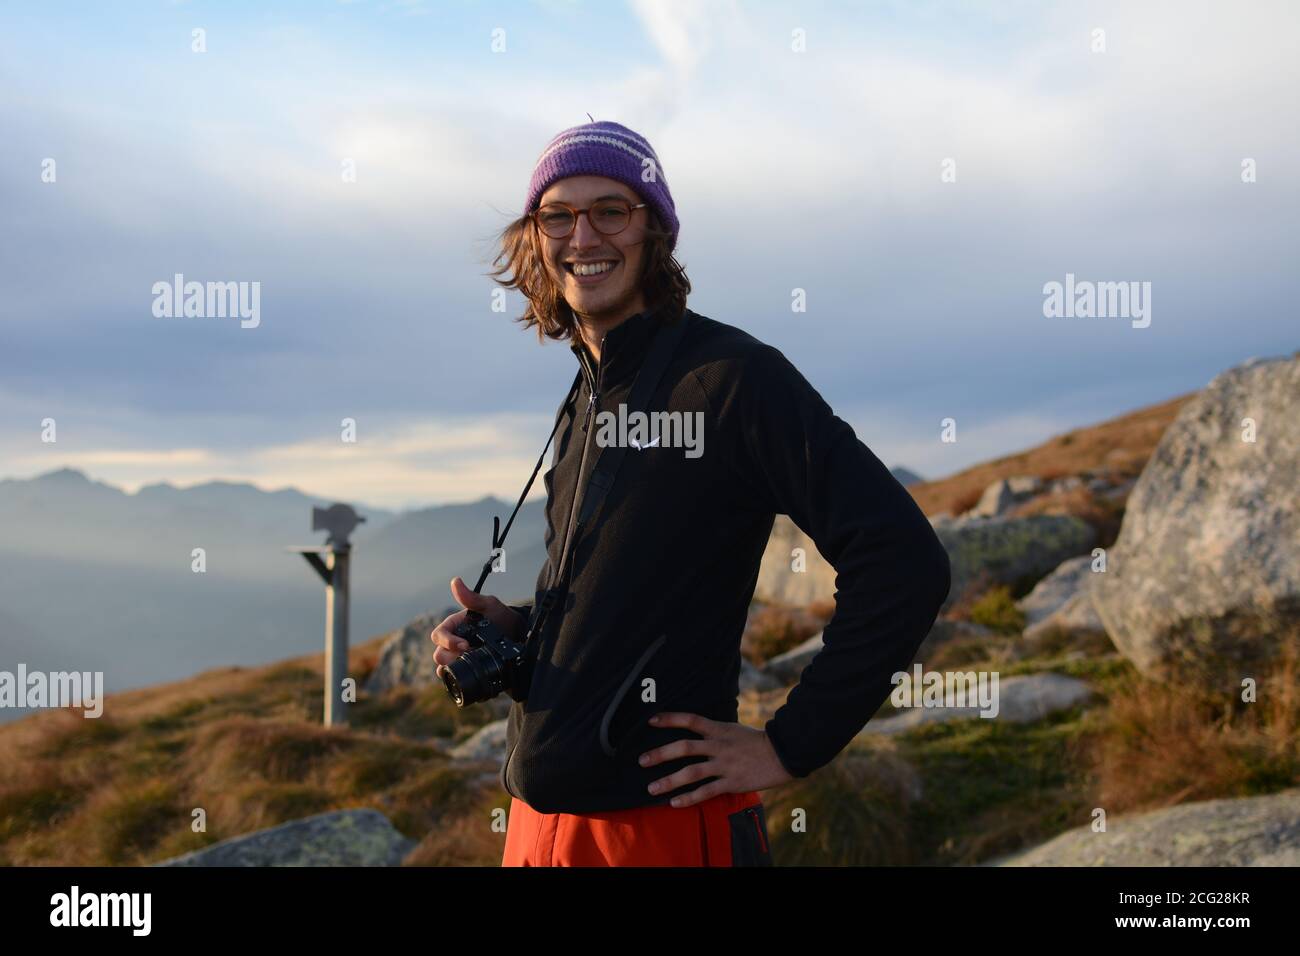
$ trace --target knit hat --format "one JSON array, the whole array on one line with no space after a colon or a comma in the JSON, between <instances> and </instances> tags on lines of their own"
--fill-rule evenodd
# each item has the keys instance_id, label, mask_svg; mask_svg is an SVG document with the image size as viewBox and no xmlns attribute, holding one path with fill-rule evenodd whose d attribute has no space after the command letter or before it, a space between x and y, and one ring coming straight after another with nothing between
<instances>
[{"instance_id":1,"label":"knit hat","mask_svg":"<svg viewBox=\"0 0 1300 956\"><path fill-rule=\"evenodd\" d=\"M675 248L679 229L674 203L659 159L646 139L621 124L608 121L598 121L564 130L550 141L539 157L530 181L525 208L525 213L535 211L542 194L557 180L578 175L597 175L620 181L636 192L658 215L661 222L671 233L669 249Z\"/></svg>"}]
</instances>

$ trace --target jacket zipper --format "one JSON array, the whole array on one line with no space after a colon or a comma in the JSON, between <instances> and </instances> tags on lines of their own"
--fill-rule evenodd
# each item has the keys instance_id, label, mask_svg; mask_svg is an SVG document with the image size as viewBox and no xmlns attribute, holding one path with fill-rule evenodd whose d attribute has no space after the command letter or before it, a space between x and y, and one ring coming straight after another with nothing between
<instances>
[{"instance_id":1,"label":"jacket zipper","mask_svg":"<svg viewBox=\"0 0 1300 956\"><path fill-rule=\"evenodd\" d=\"M584 443L574 490L570 511L563 541L567 539L576 514L579 494L582 488L582 477L590 442L591 434L588 427L593 415L595 405L599 397L605 352L604 337L602 335L601 354L598 360L594 388L591 389L582 427L584 435ZM570 542L571 548L576 548L576 538ZM566 562L563 552L560 557L561 563ZM566 573L570 570L566 567Z\"/></svg>"},{"instance_id":2,"label":"jacket zipper","mask_svg":"<svg viewBox=\"0 0 1300 956\"><path fill-rule=\"evenodd\" d=\"M602 335L601 346L601 355L597 362L597 369L595 379L595 387L591 389L589 381L590 395L582 426L584 434L584 442L569 515L564 536L561 540L562 547L567 538L575 516L578 496L582 486L582 475L590 443L590 433L588 427L596 401L598 401L605 353L604 343L606 338ZM508 788L510 763L518 744L517 740L515 747L511 748L506 758L503 776ZM565 555L562 550L560 557L561 564L565 563ZM580 363L586 372L588 365L580 359ZM571 548L576 548L576 539L570 543ZM566 567L566 573L570 570Z\"/></svg>"}]
</instances>

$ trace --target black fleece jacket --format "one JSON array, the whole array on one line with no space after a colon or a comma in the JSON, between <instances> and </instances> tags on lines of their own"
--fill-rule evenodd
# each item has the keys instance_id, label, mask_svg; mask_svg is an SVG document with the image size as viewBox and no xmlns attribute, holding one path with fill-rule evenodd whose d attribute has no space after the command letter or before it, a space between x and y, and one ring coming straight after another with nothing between
<instances>
[{"instance_id":1,"label":"black fleece jacket","mask_svg":"<svg viewBox=\"0 0 1300 956\"><path fill-rule=\"evenodd\" d=\"M702 454L668 444L628 449L595 528L584 529L574 542L568 590L527 648L528 695L511 706L501 783L508 792L541 812L589 813L660 804L716 778L708 777L663 794L648 794L648 783L707 758L694 755L644 768L636 762L643 751L698 734L681 728L654 728L646 720L658 711L687 711L723 722L736 722L742 632L775 515L788 514L836 570L836 612L823 631L824 645L764 729L787 772L801 778L829 762L860 731L891 691L891 675L909 666L950 588L946 551L912 497L780 351L737 328L687 310L685 333L649 404L649 411L685 412L703 424ZM649 309L608 331L597 363L581 342L571 345L584 374L579 393L559 424L552 466L545 474L547 559L537 579L538 601L559 561L569 516L600 452L595 415L624 404L662 313Z\"/></svg>"}]
</instances>

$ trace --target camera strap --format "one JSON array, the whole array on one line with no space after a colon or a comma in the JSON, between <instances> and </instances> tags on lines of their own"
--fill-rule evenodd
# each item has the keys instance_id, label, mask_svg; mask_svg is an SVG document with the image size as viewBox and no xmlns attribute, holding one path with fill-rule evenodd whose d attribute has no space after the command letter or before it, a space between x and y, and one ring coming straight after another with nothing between
<instances>
[{"instance_id":1,"label":"camera strap","mask_svg":"<svg viewBox=\"0 0 1300 956\"><path fill-rule=\"evenodd\" d=\"M473 589L478 594L484 582L492 570L497 550L501 547L516 516L523 504L539 472L555 434L566 412L576 398L582 379L582 374L580 369L571 387L556 416L552 431L533 471L520 496L504 530L501 529L499 516L493 516L494 526L492 541L492 554L482 569L478 580Z\"/></svg>"},{"instance_id":2,"label":"camera strap","mask_svg":"<svg viewBox=\"0 0 1300 956\"><path fill-rule=\"evenodd\" d=\"M569 560L583 529L593 525L613 485L627 452L627 447L615 445L602 448L583 495L580 512L564 543L559 567L530 618L525 643L541 631L549 613L558 603L567 583L566 572L570 570ZM627 402L629 415L637 411L645 411L685 331L691 313L685 311L675 323L660 325L652 340L649 352L635 378Z\"/></svg>"}]
</instances>

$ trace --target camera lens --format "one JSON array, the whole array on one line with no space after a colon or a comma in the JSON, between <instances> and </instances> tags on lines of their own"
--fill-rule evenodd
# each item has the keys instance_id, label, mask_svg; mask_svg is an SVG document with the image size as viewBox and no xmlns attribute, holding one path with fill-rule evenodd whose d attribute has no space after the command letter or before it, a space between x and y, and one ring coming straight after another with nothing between
<instances>
[{"instance_id":1,"label":"camera lens","mask_svg":"<svg viewBox=\"0 0 1300 956\"><path fill-rule=\"evenodd\" d=\"M462 655L442 670L442 680L454 702L460 707L486 700L497 695L504 687L504 674L500 662L487 646L481 646Z\"/></svg>"},{"instance_id":2,"label":"camera lens","mask_svg":"<svg viewBox=\"0 0 1300 956\"><path fill-rule=\"evenodd\" d=\"M462 707L466 706L466 700L459 681L452 669L453 665L445 665L441 670L441 678L450 696L458 707Z\"/></svg>"}]
</instances>

